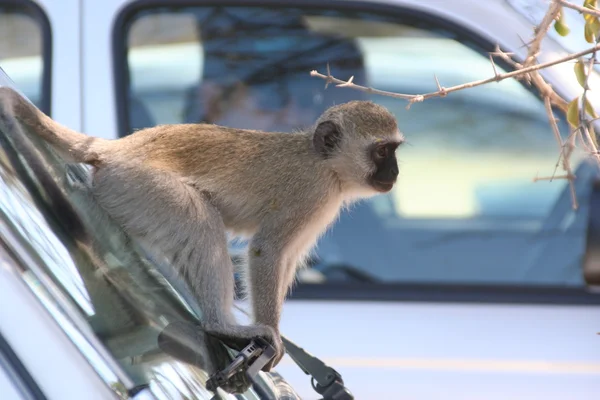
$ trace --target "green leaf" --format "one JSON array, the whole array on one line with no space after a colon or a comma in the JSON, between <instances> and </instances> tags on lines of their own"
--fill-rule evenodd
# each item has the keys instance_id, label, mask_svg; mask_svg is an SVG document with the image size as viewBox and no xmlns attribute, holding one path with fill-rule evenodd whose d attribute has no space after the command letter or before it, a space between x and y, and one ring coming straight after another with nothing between
<instances>
[{"instance_id":1,"label":"green leaf","mask_svg":"<svg viewBox=\"0 0 600 400\"><path fill-rule=\"evenodd\" d=\"M568 26L560 21L556 21L554 25L554 27L557 33L562 36L567 36L570 32L570 30Z\"/></svg>"},{"instance_id":2,"label":"green leaf","mask_svg":"<svg viewBox=\"0 0 600 400\"><path fill-rule=\"evenodd\" d=\"M596 17L594 15L588 14L583 14L585 22L589 22L593 21Z\"/></svg>"},{"instance_id":3,"label":"green leaf","mask_svg":"<svg viewBox=\"0 0 600 400\"><path fill-rule=\"evenodd\" d=\"M554 24L554 28L558 34L562 36L566 36L570 33L570 29L569 28L564 20L564 16L562 6L561 8L556 21Z\"/></svg>"},{"instance_id":4,"label":"green leaf","mask_svg":"<svg viewBox=\"0 0 600 400\"><path fill-rule=\"evenodd\" d=\"M585 13L583 14L585 22L590 22L597 17L594 17L596 16L589 14L585 14ZM592 9L596 8L594 7L596 6L589 5L584 4L584 7Z\"/></svg>"},{"instance_id":5,"label":"green leaf","mask_svg":"<svg viewBox=\"0 0 600 400\"><path fill-rule=\"evenodd\" d=\"M598 19L595 15L587 14L583 14L585 22L588 22L593 25L597 25L598 23ZM588 8L594 10L598 9L597 8L597 1L595 0L588 0L590 1L585 0L583 6L584 8ZM594 31L596 36L598 36L598 29L599 28L595 27Z\"/></svg>"},{"instance_id":6,"label":"green leaf","mask_svg":"<svg viewBox=\"0 0 600 400\"><path fill-rule=\"evenodd\" d=\"M585 109L588 114L593 118L598 118L598 116L588 99L586 97L585 102Z\"/></svg>"},{"instance_id":7,"label":"green leaf","mask_svg":"<svg viewBox=\"0 0 600 400\"><path fill-rule=\"evenodd\" d=\"M585 8L594 9L597 7L597 0L585 0L583 4L584 9ZM592 15L588 14L584 14L584 16L586 19L587 21L588 17L595 17Z\"/></svg>"},{"instance_id":8,"label":"green leaf","mask_svg":"<svg viewBox=\"0 0 600 400\"><path fill-rule=\"evenodd\" d=\"M590 22L591 28L597 38L600 31L600 22L597 17L594 17Z\"/></svg>"},{"instance_id":9,"label":"green leaf","mask_svg":"<svg viewBox=\"0 0 600 400\"><path fill-rule=\"evenodd\" d=\"M574 67L575 74L576 76L578 81L582 88L585 88L586 77L585 66L583 61L582 60L578 60Z\"/></svg>"},{"instance_id":10,"label":"green leaf","mask_svg":"<svg viewBox=\"0 0 600 400\"><path fill-rule=\"evenodd\" d=\"M580 123L579 116L579 111L578 102L579 98L577 97L570 102L568 106L567 113L567 120L569 123L573 128L577 128L578 127Z\"/></svg>"},{"instance_id":11,"label":"green leaf","mask_svg":"<svg viewBox=\"0 0 600 400\"><path fill-rule=\"evenodd\" d=\"M595 41L595 33L593 28L589 21L587 21L584 28L584 34L585 40L589 43L594 43Z\"/></svg>"}]
</instances>

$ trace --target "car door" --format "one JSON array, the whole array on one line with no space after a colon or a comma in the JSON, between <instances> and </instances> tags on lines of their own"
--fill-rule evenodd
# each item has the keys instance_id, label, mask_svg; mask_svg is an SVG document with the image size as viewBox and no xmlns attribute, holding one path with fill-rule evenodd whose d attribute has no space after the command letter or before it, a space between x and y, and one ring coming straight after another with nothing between
<instances>
[{"instance_id":1,"label":"car door","mask_svg":"<svg viewBox=\"0 0 600 400\"><path fill-rule=\"evenodd\" d=\"M498 42L509 51L523 52L517 35L528 36L532 26L502 2L395 2L381 3L326 1L283 4L279 2L137 1L122 9L114 21L113 46L118 134L124 136L136 129L165 123L202 122L254 129L285 131L310 126L321 112L332 104L359 99L381 103L395 114L408 143L399 150L400 179L393 193L362 202L343 212L335 226L321 240L308 269L302 273L285 307L281 328L284 333L337 368L357 398L389 398L391 392L418 399L524 398L591 399L600 389L600 353L597 333L600 297L587 289L583 268L592 186L598 171L580 154L575 154L579 211L573 212L565 180L531 182L535 176L552 176L558 155L540 95L520 81L508 80L407 107L404 102L344 88L324 87L324 82L309 75L310 70L329 71L336 77L391 91L422 93L436 91L435 75L444 87L489 77L493 72L488 56ZM279 369L307 399L314 398L307 378L285 357ZM559 92L569 94L570 82L553 73L550 82ZM562 134L569 135L564 117L557 113ZM511 70L507 63L496 60L497 71Z\"/></svg>"}]
</instances>

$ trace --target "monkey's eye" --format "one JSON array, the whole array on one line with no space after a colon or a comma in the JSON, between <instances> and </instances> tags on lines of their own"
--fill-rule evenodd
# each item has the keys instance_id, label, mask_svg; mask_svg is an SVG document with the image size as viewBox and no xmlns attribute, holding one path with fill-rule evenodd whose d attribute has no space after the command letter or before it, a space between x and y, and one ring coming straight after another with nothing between
<instances>
[{"instance_id":1,"label":"monkey's eye","mask_svg":"<svg viewBox=\"0 0 600 400\"><path fill-rule=\"evenodd\" d=\"M378 158L383 159L388 157L388 150L387 146L381 146L376 149L375 153L377 157Z\"/></svg>"}]
</instances>

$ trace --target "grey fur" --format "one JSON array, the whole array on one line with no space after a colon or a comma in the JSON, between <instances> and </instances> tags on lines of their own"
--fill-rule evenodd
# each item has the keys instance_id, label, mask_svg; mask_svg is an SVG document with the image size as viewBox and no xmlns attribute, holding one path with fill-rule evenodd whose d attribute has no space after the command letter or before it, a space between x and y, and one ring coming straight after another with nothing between
<instances>
[{"instance_id":1,"label":"grey fur","mask_svg":"<svg viewBox=\"0 0 600 400\"><path fill-rule=\"evenodd\" d=\"M341 207L357 199L378 194L366 181L376 168L366 149L375 142L402 142L394 117L384 108L369 102L351 102L332 107L321 116L313 128L297 133L270 133L199 124L166 125L142 130L119 140L92 138L60 125L42 113L11 89L0 87L0 124L6 123L7 115L15 115L17 120L49 142L68 158L95 166L92 191L98 202L130 235L140 238L161 251L184 277L203 309L205 331L233 340L260 336L268 338L277 347L278 355L265 369L269 370L280 360L283 350L278 328L284 298L293 280L297 266L306 256L318 238L336 218ZM248 283L256 324L248 326L237 325L232 314L234 285L232 263L228 253L226 231L250 237L248 261ZM324 157L314 149L313 133L320 122L333 121L340 128L341 138L332 157Z\"/></svg>"}]
</instances>

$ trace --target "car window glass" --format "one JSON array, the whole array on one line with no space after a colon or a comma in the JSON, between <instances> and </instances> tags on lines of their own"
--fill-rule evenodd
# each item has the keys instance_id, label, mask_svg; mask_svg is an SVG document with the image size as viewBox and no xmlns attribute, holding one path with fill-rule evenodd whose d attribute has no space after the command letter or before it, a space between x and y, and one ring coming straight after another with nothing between
<instances>
[{"instance_id":1,"label":"car window glass","mask_svg":"<svg viewBox=\"0 0 600 400\"><path fill-rule=\"evenodd\" d=\"M47 22L44 18L41 10L26 1L18 5L11 2L9 6L0 0L0 49L0 66L11 78L23 93L37 106L48 113L48 104L49 96L48 89L49 85L45 71L49 66L49 38L43 34L49 35L43 28L47 28Z\"/></svg>"},{"instance_id":2,"label":"car window glass","mask_svg":"<svg viewBox=\"0 0 600 400\"><path fill-rule=\"evenodd\" d=\"M583 246L586 211L572 213L566 180L532 182L535 177L553 176L559 155L542 101L532 89L513 79L414 104L408 111L404 101L336 87L323 88L325 82L308 74L315 69L325 73L328 64L334 76L381 89L406 93L425 93L437 90L434 74L444 87L494 76L485 45L459 29L443 28L425 16L412 13L385 14L345 10L244 7L193 7L189 8L147 9L132 14L125 31L128 118L124 133L156 124L200 122L243 128L288 132L310 126L326 107L352 100L371 100L387 107L396 115L408 142L399 151L400 179L392 193L364 201L343 214L330 232L320 241L313 265L324 281L371 278L383 282L452 283L519 285L582 285L580 262ZM580 154L573 155L573 165L585 177L589 168ZM564 140L570 132L563 118L558 121ZM510 69L498 59L495 66L499 74ZM564 251L557 255L556 243L565 240ZM586 182L580 179L580 195L584 195Z\"/></svg>"}]
</instances>

